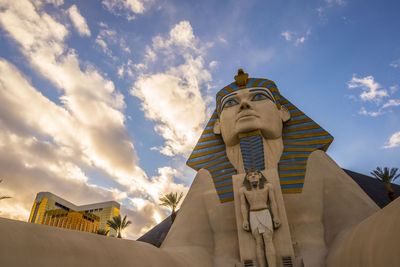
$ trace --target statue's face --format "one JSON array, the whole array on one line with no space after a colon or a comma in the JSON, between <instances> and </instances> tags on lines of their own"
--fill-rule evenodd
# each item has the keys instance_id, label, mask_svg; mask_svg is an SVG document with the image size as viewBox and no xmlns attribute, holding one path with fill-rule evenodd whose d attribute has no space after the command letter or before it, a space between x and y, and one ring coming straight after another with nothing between
<instances>
[{"instance_id":1,"label":"statue's face","mask_svg":"<svg viewBox=\"0 0 400 267\"><path fill-rule=\"evenodd\" d=\"M249 181L252 187L255 188L257 187L261 178L261 174L258 172L250 172L247 176L247 178Z\"/></svg>"},{"instance_id":2,"label":"statue's face","mask_svg":"<svg viewBox=\"0 0 400 267\"><path fill-rule=\"evenodd\" d=\"M236 91L224 97L221 102L221 111L219 119L214 127L214 133L221 133L224 141L228 146L236 145L239 141L238 134L244 133L259 129L260 129L265 139L275 139L281 137L284 117L281 112L287 112L286 117L291 118L287 110L279 110L276 105L272 94L267 88L249 88Z\"/></svg>"}]
</instances>

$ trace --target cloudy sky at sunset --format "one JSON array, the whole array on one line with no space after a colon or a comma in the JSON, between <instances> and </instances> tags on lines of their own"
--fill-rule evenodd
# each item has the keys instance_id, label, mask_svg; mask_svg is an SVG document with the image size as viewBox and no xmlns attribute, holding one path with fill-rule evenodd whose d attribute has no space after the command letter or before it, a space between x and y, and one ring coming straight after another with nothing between
<instances>
[{"instance_id":1,"label":"cloudy sky at sunset","mask_svg":"<svg viewBox=\"0 0 400 267\"><path fill-rule=\"evenodd\" d=\"M122 204L122 211L133 223L126 231L126 238L135 239L168 215L168 210L158 205L160 194L173 191L186 193L196 173L184 164L215 104L214 97L219 89L232 82L238 68L244 68L250 77L271 79L276 82L282 94L334 136L334 141L327 153L342 167L368 175L377 166L400 167L400 26L400 1L345 0L191 1L149 0L90 0L80 1L58 0L0 0L0 180L0 195L13 196L0 202L0 216L27 221L36 192L49 191L78 205L115 199Z\"/></svg>"}]
</instances>

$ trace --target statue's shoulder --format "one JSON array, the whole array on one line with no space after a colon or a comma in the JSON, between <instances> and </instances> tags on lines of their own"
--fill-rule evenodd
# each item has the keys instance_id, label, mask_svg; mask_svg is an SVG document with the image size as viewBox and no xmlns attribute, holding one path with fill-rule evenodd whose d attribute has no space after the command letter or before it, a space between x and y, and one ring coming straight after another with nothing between
<instances>
[{"instance_id":1,"label":"statue's shoulder","mask_svg":"<svg viewBox=\"0 0 400 267\"><path fill-rule=\"evenodd\" d=\"M306 180L312 180L316 179L319 180L324 179L322 180L330 179L337 180L338 178L343 176L348 177L348 176L338 164L325 152L321 150L314 150L310 155L308 159L307 164Z\"/></svg>"},{"instance_id":2,"label":"statue's shoulder","mask_svg":"<svg viewBox=\"0 0 400 267\"><path fill-rule=\"evenodd\" d=\"M204 187L213 187L212 177L209 171L205 169L201 168L197 173L192 183L191 188Z\"/></svg>"},{"instance_id":3,"label":"statue's shoulder","mask_svg":"<svg viewBox=\"0 0 400 267\"><path fill-rule=\"evenodd\" d=\"M199 176L207 176L211 178L212 177L210 173L207 169L203 168L201 168L197 173L196 177Z\"/></svg>"},{"instance_id":4,"label":"statue's shoulder","mask_svg":"<svg viewBox=\"0 0 400 267\"><path fill-rule=\"evenodd\" d=\"M314 151L309 155L309 157L307 163L307 164L311 163L324 164L328 164L328 163L332 164L332 163L336 164L336 162L331 158L328 155L325 151L319 149Z\"/></svg>"}]
</instances>

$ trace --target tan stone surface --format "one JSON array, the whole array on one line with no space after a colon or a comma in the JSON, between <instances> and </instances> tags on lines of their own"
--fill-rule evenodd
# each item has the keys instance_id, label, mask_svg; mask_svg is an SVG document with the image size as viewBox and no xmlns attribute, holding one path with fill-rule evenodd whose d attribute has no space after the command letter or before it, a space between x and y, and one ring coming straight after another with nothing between
<instances>
[{"instance_id":1,"label":"tan stone surface","mask_svg":"<svg viewBox=\"0 0 400 267\"><path fill-rule=\"evenodd\" d=\"M146 266L150 267L161 266L180 266L174 258L163 251L153 246L146 243L128 240L114 238L88 233L23 222L0 218L0 266L9 267L69 267L74 266L97 267L124 266Z\"/></svg>"},{"instance_id":2,"label":"tan stone surface","mask_svg":"<svg viewBox=\"0 0 400 267\"><path fill-rule=\"evenodd\" d=\"M239 251L234 209L233 202L221 204L218 197L210 175L207 170L202 169L198 173L181 207L176 219L163 243L162 248L173 253L177 253L195 266L232 266L239 262Z\"/></svg>"},{"instance_id":3,"label":"tan stone surface","mask_svg":"<svg viewBox=\"0 0 400 267\"><path fill-rule=\"evenodd\" d=\"M332 248L332 252L329 256L327 262L327 267L337 267L335 266L346 267L361 266L365 267L388 266L400 266L400 255L399 251L400 237L400 198L397 199L381 210L365 220L360 224L345 238L343 242L338 244Z\"/></svg>"},{"instance_id":4,"label":"tan stone surface","mask_svg":"<svg viewBox=\"0 0 400 267\"><path fill-rule=\"evenodd\" d=\"M377 206L355 182L323 151L315 151L310 156L308 160L307 169L303 191L301 194L284 194L284 199L292 236L295 247L295 251L302 256L305 266L317 267L318 266L325 266L325 260L332 243L364 219L379 210Z\"/></svg>"}]
</instances>

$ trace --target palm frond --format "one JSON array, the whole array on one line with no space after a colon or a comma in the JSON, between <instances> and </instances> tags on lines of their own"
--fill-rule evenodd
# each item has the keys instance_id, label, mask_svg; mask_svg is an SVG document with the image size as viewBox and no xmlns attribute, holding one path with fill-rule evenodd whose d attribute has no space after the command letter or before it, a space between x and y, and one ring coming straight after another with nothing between
<instances>
[{"instance_id":1,"label":"palm frond","mask_svg":"<svg viewBox=\"0 0 400 267\"><path fill-rule=\"evenodd\" d=\"M158 199L161 201L160 205L163 206L170 207L172 211L176 211L175 210L181 200L183 196L183 193L181 192L178 197L178 193L176 192L173 192L166 194Z\"/></svg>"},{"instance_id":2,"label":"palm frond","mask_svg":"<svg viewBox=\"0 0 400 267\"><path fill-rule=\"evenodd\" d=\"M377 167L375 171L374 169L371 173L373 176L382 182L386 184L390 184L391 183L400 176L400 174L396 176L396 174L398 170L398 168L393 168L389 169L388 167L384 167L383 170L379 167Z\"/></svg>"},{"instance_id":3,"label":"palm frond","mask_svg":"<svg viewBox=\"0 0 400 267\"><path fill-rule=\"evenodd\" d=\"M392 168L390 172L390 176L392 177L392 181L395 181L399 176L400 178L400 174L396 175L396 174L398 170L398 168Z\"/></svg>"},{"instance_id":4,"label":"palm frond","mask_svg":"<svg viewBox=\"0 0 400 267\"><path fill-rule=\"evenodd\" d=\"M132 223L131 221L127 220L126 215L125 215L122 221L121 226L122 229L126 228L126 227Z\"/></svg>"},{"instance_id":5,"label":"palm frond","mask_svg":"<svg viewBox=\"0 0 400 267\"><path fill-rule=\"evenodd\" d=\"M375 171L374 169L371 173L374 177L380 181L387 187L388 195L391 200L394 200L395 197L394 192L391 187L391 183L393 183L400 175L400 174L396 175L398 168L392 168L384 167L383 170L379 167L377 167Z\"/></svg>"},{"instance_id":6,"label":"palm frond","mask_svg":"<svg viewBox=\"0 0 400 267\"><path fill-rule=\"evenodd\" d=\"M108 235L109 231L110 230L102 229L98 229L97 232L97 234L102 235L106 235L104 236Z\"/></svg>"},{"instance_id":7,"label":"palm frond","mask_svg":"<svg viewBox=\"0 0 400 267\"><path fill-rule=\"evenodd\" d=\"M127 226L131 224L131 221L127 221L127 217L126 214L122 220L120 215L117 216L114 216L111 220L107 220L107 225L109 226L117 232L117 237L120 238L121 238L121 234L123 229L127 227Z\"/></svg>"}]
</instances>

